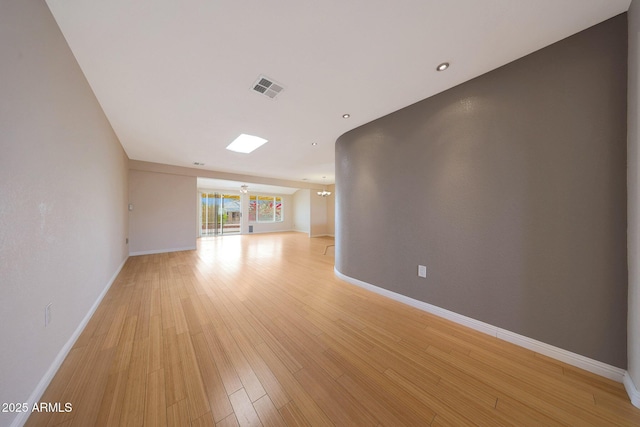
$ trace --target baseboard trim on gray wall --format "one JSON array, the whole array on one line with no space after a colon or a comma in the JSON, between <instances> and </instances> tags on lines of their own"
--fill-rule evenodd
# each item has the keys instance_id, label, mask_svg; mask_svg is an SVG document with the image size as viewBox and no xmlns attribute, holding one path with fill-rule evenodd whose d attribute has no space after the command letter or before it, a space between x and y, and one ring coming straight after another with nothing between
<instances>
[{"instance_id":1,"label":"baseboard trim on gray wall","mask_svg":"<svg viewBox=\"0 0 640 427\"><path fill-rule=\"evenodd\" d=\"M37 403L44 393L63 362L89 321L93 315L124 266L128 258L128 255L114 273L103 290L71 336L62 348L26 402L31 409ZM31 411L19 413L10 425L12 427L19 427L24 425L31 414Z\"/></svg>"},{"instance_id":2,"label":"baseboard trim on gray wall","mask_svg":"<svg viewBox=\"0 0 640 427\"><path fill-rule=\"evenodd\" d=\"M191 247L174 248L144 251L131 252L130 251L129 256L133 256L146 255L163 253L183 251L194 250L198 249L197 248L196 245Z\"/></svg>"},{"instance_id":3,"label":"baseboard trim on gray wall","mask_svg":"<svg viewBox=\"0 0 640 427\"><path fill-rule=\"evenodd\" d=\"M465 316L422 301L417 300L345 275L334 267L335 274L341 279L349 283L410 306L443 318L525 348L604 377L624 384L634 406L640 406L640 394L631 379L626 370L612 366L607 364L536 340Z\"/></svg>"},{"instance_id":4,"label":"baseboard trim on gray wall","mask_svg":"<svg viewBox=\"0 0 640 427\"><path fill-rule=\"evenodd\" d=\"M640 391L632 379L628 372L625 372L623 383L632 403L635 407L640 408Z\"/></svg>"}]
</instances>

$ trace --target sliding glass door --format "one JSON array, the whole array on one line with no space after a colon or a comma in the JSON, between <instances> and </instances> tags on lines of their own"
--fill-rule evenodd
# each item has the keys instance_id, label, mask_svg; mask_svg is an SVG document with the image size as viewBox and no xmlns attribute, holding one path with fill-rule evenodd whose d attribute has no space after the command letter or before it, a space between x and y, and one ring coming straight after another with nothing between
<instances>
[{"instance_id":1,"label":"sliding glass door","mask_svg":"<svg viewBox=\"0 0 640 427\"><path fill-rule=\"evenodd\" d=\"M200 195L200 236L215 236L227 234L236 234L240 233L241 204L239 195L231 195L227 194L202 192Z\"/></svg>"}]
</instances>

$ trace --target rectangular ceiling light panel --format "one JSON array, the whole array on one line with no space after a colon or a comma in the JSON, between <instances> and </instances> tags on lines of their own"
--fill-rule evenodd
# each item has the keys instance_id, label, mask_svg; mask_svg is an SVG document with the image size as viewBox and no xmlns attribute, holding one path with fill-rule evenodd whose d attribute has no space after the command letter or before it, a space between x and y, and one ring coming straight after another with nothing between
<instances>
[{"instance_id":1,"label":"rectangular ceiling light panel","mask_svg":"<svg viewBox=\"0 0 640 427\"><path fill-rule=\"evenodd\" d=\"M250 153L264 144L269 141L267 140L256 136L245 134L241 134L231 143L225 148L229 150L241 153Z\"/></svg>"}]
</instances>

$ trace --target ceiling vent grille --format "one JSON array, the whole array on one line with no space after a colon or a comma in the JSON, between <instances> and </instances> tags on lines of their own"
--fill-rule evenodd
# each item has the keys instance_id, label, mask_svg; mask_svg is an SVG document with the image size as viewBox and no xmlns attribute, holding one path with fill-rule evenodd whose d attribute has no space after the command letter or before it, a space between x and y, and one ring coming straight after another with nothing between
<instances>
[{"instance_id":1,"label":"ceiling vent grille","mask_svg":"<svg viewBox=\"0 0 640 427\"><path fill-rule=\"evenodd\" d=\"M269 78L264 76L259 76L252 88L255 91L271 99L275 99L283 90L283 86Z\"/></svg>"}]
</instances>

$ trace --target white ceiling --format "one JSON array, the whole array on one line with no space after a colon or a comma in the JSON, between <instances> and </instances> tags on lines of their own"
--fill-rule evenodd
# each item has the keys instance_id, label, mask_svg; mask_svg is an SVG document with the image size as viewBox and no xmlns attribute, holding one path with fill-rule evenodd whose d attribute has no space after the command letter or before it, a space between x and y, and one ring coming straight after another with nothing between
<instances>
[{"instance_id":1,"label":"white ceiling","mask_svg":"<svg viewBox=\"0 0 640 427\"><path fill-rule=\"evenodd\" d=\"M242 185L248 185L249 194L274 194L278 195L285 194L290 195L295 193L299 188L295 188L278 186L245 182L243 181L236 181L217 179L199 177L197 180L197 189L220 191L226 191L234 194L238 194Z\"/></svg>"},{"instance_id":2,"label":"white ceiling","mask_svg":"<svg viewBox=\"0 0 640 427\"><path fill-rule=\"evenodd\" d=\"M47 0L49 7L121 143L131 159L191 167L195 161L205 163L202 169L325 184L334 182L334 140L347 131L468 80L627 10L631 0L364 0L280 1L182 0ZM254 134L270 141L251 154L238 154L224 149L240 133ZM283 84L285 89L275 101L250 90L261 73ZM438 73L434 67L445 60L452 64L449 70ZM343 120L342 113L351 113L351 118Z\"/></svg>"}]
</instances>

